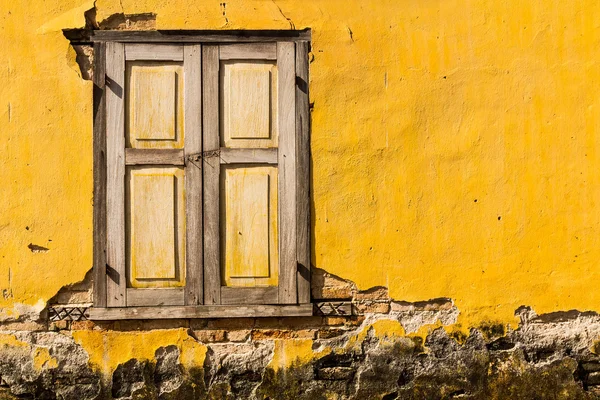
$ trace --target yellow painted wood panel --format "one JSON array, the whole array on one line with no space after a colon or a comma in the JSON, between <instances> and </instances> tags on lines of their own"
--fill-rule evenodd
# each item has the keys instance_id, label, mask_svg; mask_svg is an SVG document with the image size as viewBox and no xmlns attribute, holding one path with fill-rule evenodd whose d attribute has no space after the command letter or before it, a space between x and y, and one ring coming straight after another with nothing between
<instances>
[{"instance_id":1,"label":"yellow painted wood panel","mask_svg":"<svg viewBox=\"0 0 600 400\"><path fill-rule=\"evenodd\" d=\"M277 168L263 166L255 167L239 166L224 168L222 176L222 214L223 268L224 282L225 286L276 286L278 279L278 272L277 185Z\"/></svg>"},{"instance_id":2,"label":"yellow painted wood panel","mask_svg":"<svg viewBox=\"0 0 600 400\"><path fill-rule=\"evenodd\" d=\"M126 70L126 111L127 147L134 148L146 148L161 149L182 148L184 132L183 125L184 118L183 105L183 67L181 63L167 62L158 62L136 61L127 63Z\"/></svg>"},{"instance_id":3,"label":"yellow painted wood panel","mask_svg":"<svg viewBox=\"0 0 600 400\"><path fill-rule=\"evenodd\" d=\"M178 167L132 167L127 169L126 190L127 212L127 252L129 286L138 288L182 286L184 282L185 250L185 227L184 170Z\"/></svg>"},{"instance_id":4,"label":"yellow painted wood panel","mask_svg":"<svg viewBox=\"0 0 600 400\"><path fill-rule=\"evenodd\" d=\"M274 63L259 60L255 61L243 61L236 60L222 62L221 69L221 107L222 145L231 148L256 148L277 147L277 68Z\"/></svg>"}]
</instances>

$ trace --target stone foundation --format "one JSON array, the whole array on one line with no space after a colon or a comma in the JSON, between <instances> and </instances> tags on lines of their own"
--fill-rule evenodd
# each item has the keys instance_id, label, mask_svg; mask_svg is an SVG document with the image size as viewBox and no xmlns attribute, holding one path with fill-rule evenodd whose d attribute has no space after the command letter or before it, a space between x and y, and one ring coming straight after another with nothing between
<instances>
[{"instance_id":1,"label":"stone foundation","mask_svg":"<svg viewBox=\"0 0 600 400\"><path fill-rule=\"evenodd\" d=\"M600 317L594 313L565 312L538 316L531 309L523 307L516 311L521 321L518 329L487 323L473 329L465 336L446 328L456 322L459 311L448 298L412 303L391 300L383 287L360 292L353 283L316 269L312 292L315 302L351 304L351 314L344 316L320 316L297 318L259 318L95 322L64 320L50 322L45 311L38 320L4 321L0 335L0 399L179 399L452 399L600 399L600 358L595 354L594 343L600 335ZM75 300L79 306L88 306L92 283L88 280L64 288L53 300L52 306L60 308ZM135 346L148 346L146 336L167 337L174 332L180 337L171 344L156 344L148 355L126 359L113 365L101 365L116 354L140 353ZM203 355L202 362L190 363L190 345ZM99 338L100 347L92 348L81 339L90 335Z\"/></svg>"}]
</instances>

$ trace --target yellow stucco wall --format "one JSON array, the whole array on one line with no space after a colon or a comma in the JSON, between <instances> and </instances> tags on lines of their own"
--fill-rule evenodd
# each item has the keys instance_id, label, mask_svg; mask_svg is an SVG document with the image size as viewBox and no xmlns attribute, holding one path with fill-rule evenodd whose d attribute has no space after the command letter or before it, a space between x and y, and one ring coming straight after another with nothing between
<instances>
[{"instance_id":1,"label":"yellow stucco wall","mask_svg":"<svg viewBox=\"0 0 600 400\"><path fill-rule=\"evenodd\" d=\"M539 313L565 309L599 310L600 208L599 98L600 88L598 15L600 6L595 0L552 1L454 0L375 0L229 1L145 0L97 0L98 21L115 13L156 12L158 29L282 29L311 27L314 35L311 69L313 200L313 265L355 282L362 289L377 285L388 286L392 298L413 301L444 296L454 299L465 326L490 318L509 323L517 306L529 305ZM26 312L30 306L42 307L63 285L81 280L92 265L92 83L80 79L73 52L60 29L84 26L83 12L94 2L74 0L56 2L0 0L0 179L0 306L5 316ZM33 252L27 247L30 243L50 249Z\"/></svg>"}]
</instances>

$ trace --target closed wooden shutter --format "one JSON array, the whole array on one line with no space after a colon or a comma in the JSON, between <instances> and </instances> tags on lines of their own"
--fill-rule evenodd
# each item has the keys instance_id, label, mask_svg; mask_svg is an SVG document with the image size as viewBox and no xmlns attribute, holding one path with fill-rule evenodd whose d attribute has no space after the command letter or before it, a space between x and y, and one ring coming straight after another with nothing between
<instances>
[{"instance_id":1,"label":"closed wooden shutter","mask_svg":"<svg viewBox=\"0 0 600 400\"><path fill-rule=\"evenodd\" d=\"M200 97L200 45L156 45L108 43L106 64L108 88L106 100L107 120L107 263L109 268L107 282L107 307L199 304L201 297L201 236L195 232L201 232L201 171L184 163L186 154L201 152ZM193 211L195 215L189 219L188 214Z\"/></svg>"},{"instance_id":2,"label":"closed wooden shutter","mask_svg":"<svg viewBox=\"0 0 600 400\"><path fill-rule=\"evenodd\" d=\"M95 125L95 135L106 138L106 176L105 249L103 254L102 229L95 233L95 261L98 278L107 273L94 299L96 307L113 307L108 315L167 315L160 306L203 306L173 308L175 315L239 315L240 305L253 306L246 310L270 310L271 314L310 312L310 306L299 311L290 307L266 308L259 305L306 304L310 303L308 41L284 41L257 43L159 43L151 44L108 42L102 44L98 61L104 69L106 86L100 77L94 78L104 96L98 109L106 117ZM95 149L95 179L103 176L102 140L98 140ZM102 227L102 219L95 215L95 226ZM105 253L106 269L102 266Z\"/></svg>"},{"instance_id":3,"label":"closed wooden shutter","mask_svg":"<svg viewBox=\"0 0 600 400\"><path fill-rule=\"evenodd\" d=\"M209 45L203 46L204 126L204 260L205 264L204 295L206 304L297 304L296 206L295 69L295 44L290 42L274 43Z\"/></svg>"}]
</instances>

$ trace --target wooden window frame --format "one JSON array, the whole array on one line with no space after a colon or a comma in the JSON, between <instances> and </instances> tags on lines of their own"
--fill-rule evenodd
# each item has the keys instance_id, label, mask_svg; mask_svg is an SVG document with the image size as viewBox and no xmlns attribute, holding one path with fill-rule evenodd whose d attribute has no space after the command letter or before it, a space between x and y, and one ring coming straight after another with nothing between
<instances>
[{"instance_id":1,"label":"wooden window frame","mask_svg":"<svg viewBox=\"0 0 600 400\"><path fill-rule=\"evenodd\" d=\"M313 309L310 299L310 217L309 213L310 149L310 121L308 83L308 58L311 36L310 30L297 31L96 31L92 39L95 51L94 80L93 177L94 181L93 244L94 306L89 310L89 320L190 318L312 316ZM227 59L228 53L236 51L235 43L254 43L256 48L277 46L277 54L288 52L291 75L283 69L282 79L294 80L295 92L278 100L294 104L290 109L288 127L294 140L283 141L278 149L233 152L219 147L218 116L203 109L201 113L186 115L185 129L202 131L185 137L185 152L200 154L220 149L220 157L205 158L203 163L215 163L218 169L221 163L259 161L283 165L288 175L282 182L289 188L283 193L294 196L280 205L279 218L291 219L290 228L279 240L284 264L296 263L297 269L281 268L278 304L222 304L218 289L220 285L220 266L218 245L220 241L218 203L206 196L219 195L218 174L212 176L208 168L188 168L186 172L186 189L187 193L186 218L188 226L186 258L200 267L190 269L191 262L187 262L187 274L183 306L125 306L109 299L118 297L114 282L124 279L125 270L118 271L109 266L116 255L107 253L107 242L116 240L124 246L125 238L110 232L123 231L118 222L108 220L109 212L120 205L111 203L115 197L107 192L107 179L118 179L122 171L110 162L121 139L107 134L110 129L121 129L123 122L123 110L110 110L114 103L106 99L124 92L124 83L110 77L125 66L125 58L114 58L112 51L123 51L125 46L136 43L136 51L145 52L145 45L182 45L184 62L199 71L190 79L200 79L199 85L185 85L186 106L205 107L209 104L218 104L218 76L207 61L212 57L219 61L218 47L228 44L219 59ZM128 164L165 163L179 165L189 161L181 149L158 153L128 149L120 155ZM168 47L159 47L162 58L172 56ZM284 164L291 158L284 155L294 151L296 161L291 165ZM131 51L127 59L136 56Z\"/></svg>"}]
</instances>

